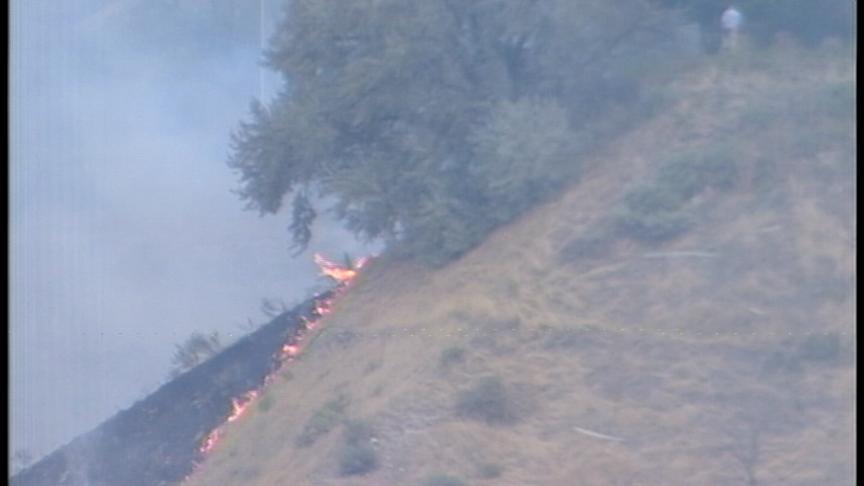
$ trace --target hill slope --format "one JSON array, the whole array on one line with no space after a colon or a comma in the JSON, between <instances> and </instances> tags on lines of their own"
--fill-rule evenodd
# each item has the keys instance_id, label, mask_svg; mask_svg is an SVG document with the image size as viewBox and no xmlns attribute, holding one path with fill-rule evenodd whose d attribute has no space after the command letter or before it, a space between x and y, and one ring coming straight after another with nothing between
<instances>
[{"instance_id":1,"label":"hill slope","mask_svg":"<svg viewBox=\"0 0 864 486\"><path fill-rule=\"evenodd\" d=\"M824 52L745 53L696 68L667 90L670 106L593 157L582 180L564 195L493 234L482 246L443 269L434 271L384 258L373 263L336 307L302 357L284 371L248 415L227 427L226 436L200 471L184 484L313 485L456 484L537 485L623 485L854 484L854 277L855 241L853 113L854 77L849 56L832 54L830 45Z\"/></svg>"}]
</instances>

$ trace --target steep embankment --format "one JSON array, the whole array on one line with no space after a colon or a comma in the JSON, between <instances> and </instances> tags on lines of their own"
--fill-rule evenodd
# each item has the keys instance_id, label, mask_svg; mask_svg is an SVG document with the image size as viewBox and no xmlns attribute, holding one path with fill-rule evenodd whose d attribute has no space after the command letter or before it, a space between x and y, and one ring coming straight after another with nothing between
<instances>
[{"instance_id":1,"label":"steep embankment","mask_svg":"<svg viewBox=\"0 0 864 486\"><path fill-rule=\"evenodd\" d=\"M283 345L301 340L306 331L309 320L319 316L322 302L327 302L332 293L327 293L298 305L227 348L211 359L167 383L145 398L113 416L91 431L80 436L11 478L11 486L151 486L177 483L190 474L203 456L202 443L216 441L226 418L238 415L244 399L261 388L273 372L284 364Z\"/></svg>"},{"instance_id":2,"label":"steep embankment","mask_svg":"<svg viewBox=\"0 0 864 486\"><path fill-rule=\"evenodd\" d=\"M742 54L696 69L667 90L672 100L669 108L616 141L588 162L584 178L564 195L492 235L482 246L444 269L433 271L386 259L375 262L341 301L305 354L285 370L246 417L230 425L225 439L187 486L226 484L358 485L465 484L526 485L593 485L852 484L854 475L854 274L855 240L853 115L854 77L849 58L826 53L785 52Z\"/></svg>"}]
</instances>

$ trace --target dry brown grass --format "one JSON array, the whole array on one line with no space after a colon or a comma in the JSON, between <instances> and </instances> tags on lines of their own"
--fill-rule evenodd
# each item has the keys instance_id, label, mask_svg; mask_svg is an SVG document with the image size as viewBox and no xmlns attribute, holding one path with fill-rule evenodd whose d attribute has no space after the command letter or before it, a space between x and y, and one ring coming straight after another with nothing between
<instances>
[{"instance_id":1,"label":"dry brown grass","mask_svg":"<svg viewBox=\"0 0 864 486\"><path fill-rule=\"evenodd\" d=\"M472 484L519 485L700 485L747 484L748 469L763 484L843 484L854 467L854 368L848 361L854 339L854 222L825 203L826 193L840 182L810 178L814 157L802 157L766 142L789 140L784 132L800 125L782 120L761 130L741 130L741 118L772 92L802 93L820 84L851 79L851 71L807 57L818 66L792 78L779 76L783 63L760 68L741 62L732 74L715 65L692 73L671 89L680 96L677 105L623 137L593 161L579 186L491 236L484 244L455 263L436 271L386 259L376 262L341 301L310 349L290 369L290 379L278 380L269 392L273 404L267 413L254 412L227 428L227 437L188 485L409 485L437 473L453 474ZM613 240L600 256L578 260L561 257L567 243L591 233L632 184L642 180L677 152L701 148L730 135L742 146L744 177L731 193L704 193L691 207L701 221L689 234L655 249L621 239ZM342 438L339 426L306 448L295 448L294 439L317 410L341 394L351 397L345 415L370 422L381 465L366 477L339 477L335 453ZM489 424L459 417L454 410L455 397L482 376L498 376L514 394L521 419L511 424ZM808 333L837 333L846 347L836 362L802 362L796 369L794 350ZM757 160L781 157L782 166L769 186L756 180ZM816 157L828 167L843 166L846 152L829 142ZM441 351L454 345L466 348L462 360L442 369ZM501 477L483 479L482 465L497 464ZM751 443L758 443L758 455L748 467ZM584 430L623 440L603 439Z\"/></svg>"}]
</instances>

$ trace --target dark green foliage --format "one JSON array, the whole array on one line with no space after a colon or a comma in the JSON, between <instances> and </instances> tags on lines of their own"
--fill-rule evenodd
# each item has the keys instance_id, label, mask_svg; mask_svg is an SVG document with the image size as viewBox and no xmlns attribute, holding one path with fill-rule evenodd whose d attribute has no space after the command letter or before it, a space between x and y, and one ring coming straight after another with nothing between
<instances>
[{"instance_id":1,"label":"dark green foliage","mask_svg":"<svg viewBox=\"0 0 864 486\"><path fill-rule=\"evenodd\" d=\"M473 174L479 180L487 181L485 190L490 208L488 215L495 223L506 222L543 199L566 181L572 181L578 174L577 150L573 145L573 135L569 129L565 110L553 101L540 99L523 99L516 102L506 101L497 106L485 123L472 137L476 158Z\"/></svg>"},{"instance_id":2,"label":"dark green foliage","mask_svg":"<svg viewBox=\"0 0 864 486\"><path fill-rule=\"evenodd\" d=\"M205 335L199 332L195 332L182 344L175 345L175 352L172 358L172 364L175 366L171 373L171 377L175 377L188 370L193 368L219 352L222 347L218 333L214 332L209 335Z\"/></svg>"},{"instance_id":3,"label":"dark green foliage","mask_svg":"<svg viewBox=\"0 0 864 486\"><path fill-rule=\"evenodd\" d=\"M829 362L836 361L840 355L841 351L841 343L839 335L833 333L824 335L814 334L806 337L799 345L797 353L801 360L809 362Z\"/></svg>"},{"instance_id":4,"label":"dark green foliage","mask_svg":"<svg viewBox=\"0 0 864 486\"><path fill-rule=\"evenodd\" d=\"M370 424L362 421L346 421L344 435L344 443L339 450L338 457L340 474L346 476L364 474L375 470L379 464L377 453L371 444L373 430Z\"/></svg>"},{"instance_id":5,"label":"dark green foliage","mask_svg":"<svg viewBox=\"0 0 864 486\"><path fill-rule=\"evenodd\" d=\"M344 438L347 443L356 445L357 444L367 443L373 436L373 427L367 422L359 420L349 420L344 423Z\"/></svg>"},{"instance_id":6,"label":"dark green foliage","mask_svg":"<svg viewBox=\"0 0 864 486\"><path fill-rule=\"evenodd\" d=\"M320 437L328 433L339 424L343 417L345 409L350 401L346 395L341 395L335 399L328 402L308 420L300 434L295 440L296 447L306 447L312 445Z\"/></svg>"},{"instance_id":7,"label":"dark green foliage","mask_svg":"<svg viewBox=\"0 0 864 486\"><path fill-rule=\"evenodd\" d=\"M457 363L464 361L465 349L461 347L451 347L444 349L441 353L440 360L441 365L446 367L451 365Z\"/></svg>"},{"instance_id":8,"label":"dark green foliage","mask_svg":"<svg viewBox=\"0 0 864 486\"><path fill-rule=\"evenodd\" d=\"M501 476L503 472L503 468L499 464L491 463L483 463L478 466L477 472L479 476L484 479L492 479L497 478Z\"/></svg>"},{"instance_id":9,"label":"dark green foliage","mask_svg":"<svg viewBox=\"0 0 864 486\"><path fill-rule=\"evenodd\" d=\"M292 218L289 230L292 236L293 245L298 252L302 252L306 247L311 239L311 226L317 216L317 213L305 193L299 192L296 195L292 204Z\"/></svg>"},{"instance_id":10,"label":"dark green foliage","mask_svg":"<svg viewBox=\"0 0 864 486\"><path fill-rule=\"evenodd\" d=\"M821 334L811 334L799 339L784 344L782 348L771 353L765 363L765 370L775 372L779 371L796 373L802 371L806 365L837 365L851 360L849 349L843 342L836 332Z\"/></svg>"},{"instance_id":11,"label":"dark green foliage","mask_svg":"<svg viewBox=\"0 0 864 486\"><path fill-rule=\"evenodd\" d=\"M693 223L691 216L683 210L684 205L698 194L708 188L729 189L734 185L737 173L733 154L723 149L713 149L706 152L682 157L662 167L653 181L635 188L625 195L622 206L618 211L617 223L620 230L626 235L640 240L652 242L661 242L678 236L689 229Z\"/></svg>"},{"instance_id":12,"label":"dark green foliage","mask_svg":"<svg viewBox=\"0 0 864 486\"><path fill-rule=\"evenodd\" d=\"M291 234L298 251L308 243L317 212L313 205L322 195L335 203L329 209L359 236L394 243L393 250L435 264L447 263L480 242L492 229L511 220L579 176L579 158L596 138L590 128L601 123L612 107L639 103L642 83L658 70L657 56L670 56L663 34L675 15L655 11L646 0L592 0L576 3L569 0L461 2L450 0L322 0L314 2L293 2L267 53L268 64L286 77L286 89L270 106L253 105L250 119L236 131L229 165L238 171L241 184L238 194L253 208L265 213L277 213L286 195L294 195Z\"/></svg>"},{"instance_id":13,"label":"dark green foliage","mask_svg":"<svg viewBox=\"0 0 864 486\"><path fill-rule=\"evenodd\" d=\"M467 486L467 483L456 477L451 475L445 474L435 474L428 477L423 483L424 486Z\"/></svg>"},{"instance_id":14,"label":"dark green foliage","mask_svg":"<svg viewBox=\"0 0 864 486\"><path fill-rule=\"evenodd\" d=\"M495 425L512 424L518 419L513 401L505 385L496 377L487 377L478 381L470 388L459 394L456 405L457 413L464 417L483 421L489 424Z\"/></svg>"},{"instance_id":15,"label":"dark green foliage","mask_svg":"<svg viewBox=\"0 0 864 486\"><path fill-rule=\"evenodd\" d=\"M367 444L359 444L355 445L349 444L345 444L340 448L338 457L340 474L344 476L358 475L365 474L374 470L378 467L378 458L377 453L371 445Z\"/></svg>"}]
</instances>

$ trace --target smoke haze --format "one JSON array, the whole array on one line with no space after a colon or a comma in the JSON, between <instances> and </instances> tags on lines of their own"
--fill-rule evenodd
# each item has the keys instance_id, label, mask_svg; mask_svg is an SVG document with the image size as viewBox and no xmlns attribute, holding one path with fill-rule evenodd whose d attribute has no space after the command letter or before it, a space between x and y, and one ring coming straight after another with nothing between
<instances>
[{"instance_id":1,"label":"smoke haze","mask_svg":"<svg viewBox=\"0 0 864 486\"><path fill-rule=\"evenodd\" d=\"M267 319L258 311L263 297L293 303L318 281L309 253L291 259L284 215L262 218L244 210L232 191L238 181L225 164L229 149L229 134L246 112L251 98L270 98L279 87L279 78L259 67L261 41L267 37L279 10L273 2L245 2L261 21L245 30L256 36L196 58L197 51L183 48L203 41L180 33L177 49L143 45L123 29L132 8L141 2L82 0L16 0L11 3L11 382L11 450L30 450L37 459L157 388L170 372L173 347L195 331L219 331L225 343L248 331L241 326L251 317L259 325ZM359 254L367 250L326 220L312 246L316 251ZM180 2L207 15L208 2Z\"/></svg>"}]
</instances>

